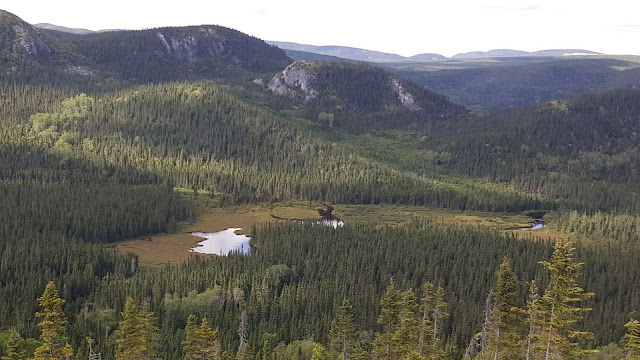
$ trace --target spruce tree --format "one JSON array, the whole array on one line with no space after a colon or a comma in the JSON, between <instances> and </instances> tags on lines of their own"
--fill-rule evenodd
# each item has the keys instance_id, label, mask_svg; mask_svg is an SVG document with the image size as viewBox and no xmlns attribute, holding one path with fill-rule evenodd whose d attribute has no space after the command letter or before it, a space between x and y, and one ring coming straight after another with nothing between
<instances>
[{"instance_id":1,"label":"spruce tree","mask_svg":"<svg viewBox=\"0 0 640 360\"><path fill-rule=\"evenodd\" d=\"M447 304L444 300L445 294L445 290L439 285L434 294L433 322L433 337L432 348L435 349L439 346L438 337L438 331L442 324L442 320L450 315L446 311Z\"/></svg>"},{"instance_id":2,"label":"spruce tree","mask_svg":"<svg viewBox=\"0 0 640 360\"><path fill-rule=\"evenodd\" d=\"M392 337L394 343L397 349L396 354L402 359L406 359L409 355L415 356L419 354L418 338L421 320L418 315L419 307L415 300L415 295L412 289L409 289L401 293L400 301L400 311L398 315L399 319L399 325Z\"/></svg>"},{"instance_id":3,"label":"spruce tree","mask_svg":"<svg viewBox=\"0 0 640 360\"><path fill-rule=\"evenodd\" d=\"M543 325L543 315L540 302L540 297L535 280L532 280L529 284L529 293L526 307L523 313L526 317L528 325L528 330L525 345L525 360L528 360L538 358L537 354L541 353L539 342L537 341L541 334L541 330Z\"/></svg>"},{"instance_id":4,"label":"spruce tree","mask_svg":"<svg viewBox=\"0 0 640 360\"><path fill-rule=\"evenodd\" d=\"M510 267L509 259L505 257L497 273L497 284L496 289L493 293L493 309L491 313L492 333L489 344L492 351L494 360L503 359L514 359L518 357L521 352L520 350L522 322L516 305L517 295L517 279Z\"/></svg>"},{"instance_id":5,"label":"spruce tree","mask_svg":"<svg viewBox=\"0 0 640 360\"><path fill-rule=\"evenodd\" d=\"M212 330L208 324L207 318L206 317L201 320L201 325L195 329L195 337L199 348L196 354L197 355L191 359L216 360L220 359L221 351L220 339L217 331Z\"/></svg>"},{"instance_id":6,"label":"spruce tree","mask_svg":"<svg viewBox=\"0 0 640 360\"><path fill-rule=\"evenodd\" d=\"M380 302L381 306L381 312L377 320L378 324L383 325L383 331L376 334L373 344L373 354L375 359L383 359L394 360L399 359L393 336L400 326L401 294L396 288L392 281Z\"/></svg>"},{"instance_id":7,"label":"spruce tree","mask_svg":"<svg viewBox=\"0 0 640 360\"><path fill-rule=\"evenodd\" d=\"M154 318L153 313L149 311L147 304L140 306L130 297L128 297L123 312L121 313L123 320L118 323L118 328L116 332L117 339L116 360L141 360L154 358L156 351L155 349L156 343L160 336L158 328L153 324Z\"/></svg>"},{"instance_id":8,"label":"spruce tree","mask_svg":"<svg viewBox=\"0 0 640 360\"><path fill-rule=\"evenodd\" d=\"M333 358L346 360L351 358L357 338L356 326L354 320L354 312L353 308L347 299L344 299L338 310L337 316L332 322L329 334L329 345L330 353Z\"/></svg>"},{"instance_id":9,"label":"spruce tree","mask_svg":"<svg viewBox=\"0 0 640 360\"><path fill-rule=\"evenodd\" d=\"M21 346L24 341L22 337L15 328L8 329L9 335L5 343L4 354L0 359L3 360L22 360L26 358L26 354L25 350L21 349Z\"/></svg>"},{"instance_id":10,"label":"spruce tree","mask_svg":"<svg viewBox=\"0 0 640 360\"><path fill-rule=\"evenodd\" d=\"M422 317L420 326L418 342L420 356L425 356L430 353L431 345L434 340L435 340L432 335L433 331L430 315L434 307L433 283L425 282L422 287L424 295L421 299L420 309L422 313Z\"/></svg>"},{"instance_id":11,"label":"spruce tree","mask_svg":"<svg viewBox=\"0 0 640 360\"><path fill-rule=\"evenodd\" d=\"M640 321L636 320L631 320L624 325L627 329L627 332L624 338L626 342L625 347L625 351L627 359L640 360Z\"/></svg>"},{"instance_id":12,"label":"spruce tree","mask_svg":"<svg viewBox=\"0 0 640 360\"><path fill-rule=\"evenodd\" d=\"M593 296L593 293L587 293L575 282L580 273L580 269L583 264L575 262L574 249L567 239L559 239L556 243L552 257L550 262L544 261L540 262L545 268L551 271L550 282L540 302L545 317L540 339L544 344L545 350L544 360L560 358L565 359L571 359L583 355L586 351L580 349L574 340L593 338L593 333L575 330L575 324L582 319L582 313L590 311L590 308L582 308L572 305L572 303L583 301Z\"/></svg>"},{"instance_id":13,"label":"spruce tree","mask_svg":"<svg viewBox=\"0 0 640 360\"><path fill-rule=\"evenodd\" d=\"M196 317L194 314L190 314L187 319L185 330L185 339L182 343L183 349L184 360L192 360L196 358L195 354L197 351L198 347L196 335L197 324L196 321Z\"/></svg>"},{"instance_id":14,"label":"spruce tree","mask_svg":"<svg viewBox=\"0 0 640 360\"><path fill-rule=\"evenodd\" d=\"M33 360L49 359L47 360L68 359L74 354L72 348L67 342L65 327L67 323L67 318L62 309L65 300L61 299L52 280L46 286L45 291L39 299L39 305L43 308L43 312L37 312L36 316L43 319L37 326L43 330L40 337L43 344L35 350Z\"/></svg>"}]
</instances>

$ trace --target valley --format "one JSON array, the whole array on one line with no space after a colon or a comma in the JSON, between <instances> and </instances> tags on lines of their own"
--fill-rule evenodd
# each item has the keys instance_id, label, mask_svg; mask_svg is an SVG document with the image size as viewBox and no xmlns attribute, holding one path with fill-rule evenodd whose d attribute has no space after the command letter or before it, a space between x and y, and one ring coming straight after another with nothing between
<instances>
[{"instance_id":1,"label":"valley","mask_svg":"<svg viewBox=\"0 0 640 360\"><path fill-rule=\"evenodd\" d=\"M346 352L354 359L482 359L478 335L485 328L487 346L523 359L527 336L539 356L547 343L560 359L598 359L596 350L622 353L626 343L620 343L640 310L640 267L640 173L640 90L634 90L637 58L494 58L376 64L349 61L293 60L281 49L233 29L209 25L79 34L40 30L4 10L0 13L0 354L11 359L38 358L37 349L47 345L39 320L44 298L64 299L57 312L66 314L65 322L56 329L78 358L99 351L104 359L138 359L125 351L149 340L144 358L189 359L197 318L215 359L336 359ZM190 252L203 238L191 234L227 231L248 236L251 251L223 256ZM502 318L514 322L504 330L514 340L505 345L495 331ZM123 336L130 314L147 330ZM564 323L553 323L555 306L562 307ZM318 225L322 214L344 226Z\"/></svg>"}]
</instances>

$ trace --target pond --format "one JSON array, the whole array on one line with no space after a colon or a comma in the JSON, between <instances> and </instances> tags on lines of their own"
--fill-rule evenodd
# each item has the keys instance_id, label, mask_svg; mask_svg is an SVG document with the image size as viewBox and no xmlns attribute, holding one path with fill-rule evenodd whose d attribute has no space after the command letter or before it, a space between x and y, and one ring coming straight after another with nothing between
<instances>
[{"instance_id":1,"label":"pond","mask_svg":"<svg viewBox=\"0 0 640 360\"><path fill-rule=\"evenodd\" d=\"M241 235L234 233L242 228L230 228L225 230L211 233L201 232L193 232L189 234L206 239L200 242L199 241L198 246L191 249L192 252L208 254L227 255L231 252L238 252L246 254L250 253L250 247L249 245L250 237L246 235Z\"/></svg>"},{"instance_id":2,"label":"pond","mask_svg":"<svg viewBox=\"0 0 640 360\"><path fill-rule=\"evenodd\" d=\"M534 219L535 222L533 226L531 227L520 228L517 230L536 230L541 229L546 227L546 223L541 219Z\"/></svg>"}]
</instances>

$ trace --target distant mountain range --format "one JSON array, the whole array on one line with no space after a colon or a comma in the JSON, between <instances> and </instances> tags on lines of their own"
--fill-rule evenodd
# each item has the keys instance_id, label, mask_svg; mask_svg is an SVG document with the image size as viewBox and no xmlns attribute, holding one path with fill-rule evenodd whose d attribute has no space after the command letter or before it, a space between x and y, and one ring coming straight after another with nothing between
<instances>
[{"instance_id":1,"label":"distant mountain range","mask_svg":"<svg viewBox=\"0 0 640 360\"><path fill-rule=\"evenodd\" d=\"M601 55L603 54L587 50L577 49L555 49L543 50L532 52L528 52L519 50L505 49L496 49L485 52L477 51L455 54L452 59L490 58L501 57L521 57L525 56L542 57L551 57L577 55Z\"/></svg>"},{"instance_id":2,"label":"distant mountain range","mask_svg":"<svg viewBox=\"0 0 640 360\"><path fill-rule=\"evenodd\" d=\"M290 50L324 55L338 57L345 59L360 61L377 62L421 61L431 61L446 60L444 56L437 54L421 54L410 57L406 57L396 54L342 46L319 46L304 44L299 44L290 42L266 41L268 43L279 47L285 50Z\"/></svg>"},{"instance_id":3,"label":"distant mountain range","mask_svg":"<svg viewBox=\"0 0 640 360\"><path fill-rule=\"evenodd\" d=\"M62 26L60 26L48 23L37 23L39 24L34 24L35 27L46 30L51 30L69 33L81 35L90 34L96 32L91 30L79 28L70 28Z\"/></svg>"},{"instance_id":4,"label":"distant mountain range","mask_svg":"<svg viewBox=\"0 0 640 360\"><path fill-rule=\"evenodd\" d=\"M396 54L342 46L319 46L289 42L269 41L265 42L279 47L286 51L291 51L288 55L297 60L309 60L310 57L309 53L322 55L357 61L380 62L424 62L449 60L449 58L439 54L431 53L425 53L407 57ZM450 59L496 58L494 57L553 57L573 55L601 55L601 53L580 49L553 49L530 52L518 50L504 49L497 49L485 52L477 51L456 54Z\"/></svg>"}]
</instances>

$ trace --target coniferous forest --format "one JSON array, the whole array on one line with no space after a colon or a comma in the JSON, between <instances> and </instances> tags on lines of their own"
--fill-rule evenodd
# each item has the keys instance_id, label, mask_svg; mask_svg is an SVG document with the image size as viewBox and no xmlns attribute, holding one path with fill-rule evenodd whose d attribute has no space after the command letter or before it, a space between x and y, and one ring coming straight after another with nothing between
<instances>
[{"instance_id":1,"label":"coniferous forest","mask_svg":"<svg viewBox=\"0 0 640 360\"><path fill-rule=\"evenodd\" d=\"M282 50L236 31L216 26L171 28L76 35L39 30L0 9L0 355L3 360L83 358L100 353L103 359L602 359L640 359L640 212L639 174L640 90L617 90L500 111L473 111L367 63L293 63ZM187 261L156 266L141 263L137 254L118 250L121 241L180 231L184 225L194 223L213 206L223 210L256 204L268 206L293 201L313 203L433 209L461 214L522 215L545 222L557 237L416 218L399 225L379 225L375 219L334 228L310 222L260 223L251 228L251 252L216 256L192 256ZM287 79L294 71L305 86Z\"/></svg>"}]
</instances>

